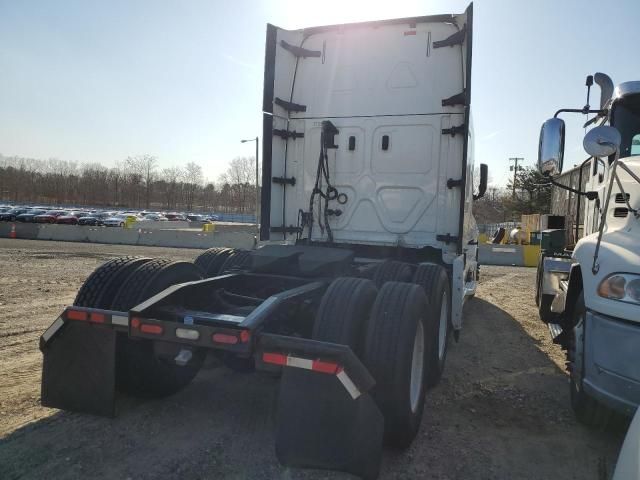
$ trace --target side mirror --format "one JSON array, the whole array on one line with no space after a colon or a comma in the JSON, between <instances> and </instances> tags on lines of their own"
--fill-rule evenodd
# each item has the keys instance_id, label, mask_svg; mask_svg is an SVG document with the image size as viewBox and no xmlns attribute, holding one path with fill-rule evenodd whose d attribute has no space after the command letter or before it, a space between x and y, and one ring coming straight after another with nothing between
<instances>
[{"instance_id":1,"label":"side mirror","mask_svg":"<svg viewBox=\"0 0 640 480\"><path fill-rule=\"evenodd\" d=\"M562 172L564 150L565 134L565 125L563 120L558 118L551 118L543 123L540 134L538 157L538 168L541 173L546 176L554 176Z\"/></svg>"},{"instance_id":2,"label":"side mirror","mask_svg":"<svg viewBox=\"0 0 640 480\"><path fill-rule=\"evenodd\" d=\"M480 179L478 189L478 193L473 196L473 200L477 200L483 197L485 193L487 188L488 176L488 168L487 164L480 164Z\"/></svg>"},{"instance_id":3,"label":"side mirror","mask_svg":"<svg viewBox=\"0 0 640 480\"><path fill-rule=\"evenodd\" d=\"M590 156L598 158L603 157L607 157L614 154L619 150L621 142L621 134L616 128L609 126L599 126L590 130L585 136L583 142L584 149Z\"/></svg>"}]
</instances>

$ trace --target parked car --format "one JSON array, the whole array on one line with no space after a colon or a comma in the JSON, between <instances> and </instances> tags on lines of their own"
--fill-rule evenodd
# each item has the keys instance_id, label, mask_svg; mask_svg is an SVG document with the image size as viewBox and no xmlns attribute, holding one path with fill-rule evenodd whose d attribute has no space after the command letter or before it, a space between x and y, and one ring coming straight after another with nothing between
<instances>
[{"instance_id":1,"label":"parked car","mask_svg":"<svg viewBox=\"0 0 640 480\"><path fill-rule=\"evenodd\" d=\"M35 223L55 223L58 218L59 217L67 214L69 212L62 210L50 210L42 214L37 215L33 218Z\"/></svg>"},{"instance_id":2,"label":"parked car","mask_svg":"<svg viewBox=\"0 0 640 480\"><path fill-rule=\"evenodd\" d=\"M175 213L169 213L165 214L165 217L170 221L186 221L187 217L183 214L177 213L173 212Z\"/></svg>"},{"instance_id":3,"label":"parked car","mask_svg":"<svg viewBox=\"0 0 640 480\"><path fill-rule=\"evenodd\" d=\"M159 214L152 213L148 213L139 221L167 221L169 220L165 217Z\"/></svg>"},{"instance_id":4,"label":"parked car","mask_svg":"<svg viewBox=\"0 0 640 480\"><path fill-rule=\"evenodd\" d=\"M124 227L127 219L127 216L123 214L118 214L107 218L103 220L103 225L110 227Z\"/></svg>"},{"instance_id":5,"label":"parked car","mask_svg":"<svg viewBox=\"0 0 640 480\"><path fill-rule=\"evenodd\" d=\"M13 208L3 212L0 212L0 221L15 221L17 216L24 213L28 212L30 210L27 208Z\"/></svg>"},{"instance_id":6,"label":"parked car","mask_svg":"<svg viewBox=\"0 0 640 480\"><path fill-rule=\"evenodd\" d=\"M104 225L104 220L112 216L111 212L94 212L96 213L87 214L78 218L78 225L100 226Z\"/></svg>"},{"instance_id":7,"label":"parked car","mask_svg":"<svg viewBox=\"0 0 640 480\"><path fill-rule=\"evenodd\" d=\"M213 214L206 216L206 218L209 221L219 221L220 219L220 217L218 215Z\"/></svg>"},{"instance_id":8,"label":"parked car","mask_svg":"<svg viewBox=\"0 0 640 480\"><path fill-rule=\"evenodd\" d=\"M89 213L85 211L72 211L58 217L55 222L57 224L64 224L77 225L80 217L86 216Z\"/></svg>"},{"instance_id":9,"label":"parked car","mask_svg":"<svg viewBox=\"0 0 640 480\"><path fill-rule=\"evenodd\" d=\"M46 213L46 210L40 209L31 209L24 213L20 214L16 216L15 220L19 222L29 223L33 223L36 216L39 215Z\"/></svg>"}]
</instances>

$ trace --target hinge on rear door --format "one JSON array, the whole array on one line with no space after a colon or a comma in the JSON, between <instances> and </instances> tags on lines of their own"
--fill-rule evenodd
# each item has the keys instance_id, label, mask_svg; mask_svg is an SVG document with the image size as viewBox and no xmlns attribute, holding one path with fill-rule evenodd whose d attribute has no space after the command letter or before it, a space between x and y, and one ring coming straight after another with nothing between
<instances>
[{"instance_id":1,"label":"hinge on rear door","mask_svg":"<svg viewBox=\"0 0 640 480\"><path fill-rule=\"evenodd\" d=\"M447 244L453 243L457 243L458 239L458 237L457 236L453 236L449 233L445 234L447 235L436 235L436 240L439 241L443 242Z\"/></svg>"},{"instance_id":2,"label":"hinge on rear door","mask_svg":"<svg viewBox=\"0 0 640 480\"><path fill-rule=\"evenodd\" d=\"M314 51L310 50L290 44L283 40L281 40L280 45L286 50L287 50L297 57L301 57L305 58L310 57L321 57L322 51Z\"/></svg>"},{"instance_id":3,"label":"hinge on rear door","mask_svg":"<svg viewBox=\"0 0 640 480\"><path fill-rule=\"evenodd\" d=\"M302 138L304 137L304 133L300 132L284 130L280 129L273 129L273 135L278 136L285 140L289 138L293 138L294 140L297 138Z\"/></svg>"},{"instance_id":4,"label":"hinge on rear door","mask_svg":"<svg viewBox=\"0 0 640 480\"><path fill-rule=\"evenodd\" d=\"M449 46L454 46L463 43L465 39L466 33L466 23L462 29L443 40L433 42L433 48L439 48Z\"/></svg>"},{"instance_id":5,"label":"hinge on rear door","mask_svg":"<svg viewBox=\"0 0 640 480\"><path fill-rule=\"evenodd\" d=\"M442 100L442 106L444 106L466 105L467 100L466 95L466 91L462 91L464 92L459 93L448 98Z\"/></svg>"},{"instance_id":6,"label":"hinge on rear door","mask_svg":"<svg viewBox=\"0 0 640 480\"><path fill-rule=\"evenodd\" d=\"M306 112L307 107L304 105L294 103L283 100L278 97L276 97L274 101L275 104L281 107L289 112Z\"/></svg>"},{"instance_id":7,"label":"hinge on rear door","mask_svg":"<svg viewBox=\"0 0 640 480\"><path fill-rule=\"evenodd\" d=\"M466 129L466 125L465 124L461 124L461 125L448 128L442 129L441 133L444 135L448 134L455 138L455 135L460 133L464 133Z\"/></svg>"},{"instance_id":8,"label":"hinge on rear door","mask_svg":"<svg viewBox=\"0 0 640 480\"><path fill-rule=\"evenodd\" d=\"M463 180L461 179L457 179L455 180L451 178L450 178L447 180L447 184L446 184L449 189L451 189L455 187L459 187L462 186L463 182Z\"/></svg>"},{"instance_id":9,"label":"hinge on rear door","mask_svg":"<svg viewBox=\"0 0 640 480\"><path fill-rule=\"evenodd\" d=\"M270 231L274 233L285 233L289 234L298 233L302 233L303 229L301 227L287 226L289 227L283 226L274 226L270 228Z\"/></svg>"},{"instance_id":10,"label":"hinge on rear door","mask_svg":"<svg viewBox=\"0 0 640 480\"><path fill-rule=\"evenodd\" d=\"M278 177L274 176L273 178L272 176L272 182L278 184L285 186L288 185L295 186L296 182L296 181L295 177Z\"/></svg>"}]
</instances>

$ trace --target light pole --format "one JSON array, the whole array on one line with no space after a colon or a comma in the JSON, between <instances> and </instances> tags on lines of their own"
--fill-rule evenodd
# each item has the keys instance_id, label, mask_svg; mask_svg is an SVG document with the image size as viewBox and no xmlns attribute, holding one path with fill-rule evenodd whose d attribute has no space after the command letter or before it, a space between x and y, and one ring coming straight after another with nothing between
<instances>
[{"instance_id":1,"label":"light pole","mask_svg":"<svg viewBox=\"0 0 640 480\"><path fill-rule=\"evenodd\" d=\"M251 142L255 141L255 176L256 198L256 210L255 215L258 233L258 239L259 237L260 226L259 215L259 202L260 198L259 189L259 160L258 156L259 152L259 137L257 136L253 139L247 139L241 140L241 143Z\"/></svg>"}]
</instances>

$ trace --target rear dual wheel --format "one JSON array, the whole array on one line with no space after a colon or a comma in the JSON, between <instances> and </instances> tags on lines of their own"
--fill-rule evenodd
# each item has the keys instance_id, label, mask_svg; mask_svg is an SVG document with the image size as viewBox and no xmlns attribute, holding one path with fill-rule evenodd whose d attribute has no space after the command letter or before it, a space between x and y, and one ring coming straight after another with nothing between
<instances>
[{"instance_id":1,"label":"rear dual wheel","mask_svg":"<svg viewBox=\"0 0 640 480\"><path fill-rule=\"evenodd\" d=\"M225 248L216 247L207 250L198 256L194 262L204 273L206 277L213 277L234 271L248 266L250 258L250 252L242 249Z\"/></svg>"},{"instance_id":2,"label":"rear dual wheel","mask_svg":"<svg viewBox=\"0 0 640 480\"><path fill-rule=\"evenodd\" d=\"M348 345L361 360L377 382L371 393L385 419L385 439L392 447L405 448L411 443L418 431L423 413L425 393L429 380L434 341L430 324L432 318L441 319L439 304L434 307L429 302L422 286L403 282L385 282L378 292L372 281L366 279L344 277L333 281L321 300L313 330L313 339ZM433 283L436 288L441 287L442 276L438 272ZM448 308L448 301L443 301Z\"/></svg>"},{"instance_id":3,"label":"rear dual wheel","mask_svg":"<svg viewBox=\"0 0 640 480\"><path fill-rule=\"evenodd\" d=\"M363 362L376 381L372 394L385 419L385 439L389 445L400 448L407 448L416 436L422 418L427 381L428 357L428 302L423 289L419 285L397 282L387 282L381 288L373 305L366 332Z\"/></svg>"},{"instance_id":4,"label":"rear dual wheel","mask_svg":"<svg viewBox=\"0 0 640 480\"><path fill-rule=\"evenodd\" d=\"M413 282L423 287L428 300L428 309L426 313L427 343L427 386L432 387L438 384L443 374L452 326L451 319L451 294L448 275L440 265L432 264L420 264L414 273Z\"/></svg>"},{"instance_id":5,"label":"rear dual wheel","mask_svg":"<svg viewBox=\"0 0 640 480\"><path fill-rule=\"evenodd\" d=\"M202 278L202 274L195 265L189 262L172 262L168 260L130 257L123 257L106 262L91 274L78 292L74 305L86 307L127 311L138 304L172 285ZM161 397L177 392L189 383L199 371L204 361L206 353L203 349L192 350L192 358L186 366L180 366L173 362L181 347L165 342L156 342L144 339L132 339L124 334L119 334L117 340L116 365L116 385L119 390L139 396L150 397Z\"/></svg>"},{"instance_id":6,"label":"rear dual wheel","mask_svg":"<svg viewBox=\"0 0 640 480\"><path fill-rule=\"evenodd\" d=\"M188 385L201 368L206 356L206 351L202 349L191 349L192 359L184 366L177 365L173 360L184 347L177 344L125 337L118 343L117 372L117 387L125 392L144 397L161 397L173 394ZM147 299L173 285L201 279L202 275L198 268L190 262L174 262L164 259L155 259L144 264L134 271L122 285L113 301L113 310L127 311Z\"/></svg>"}]
</instances>

